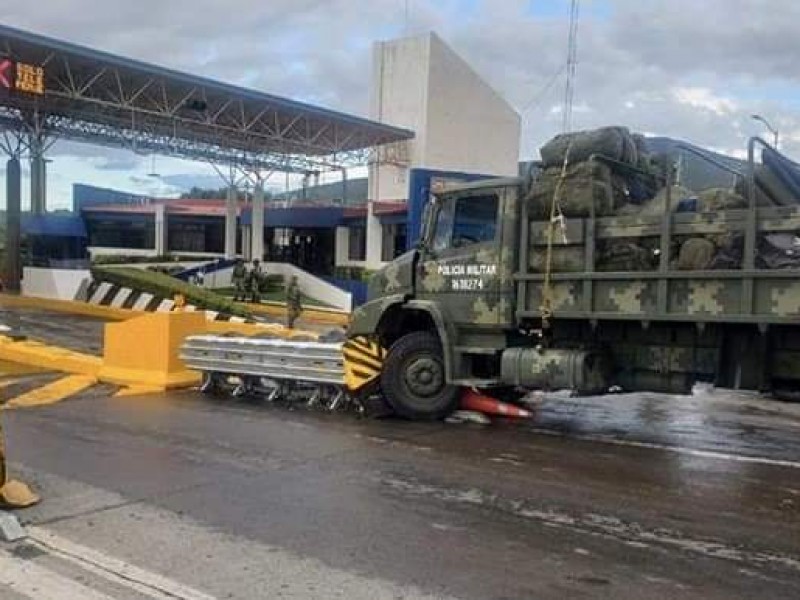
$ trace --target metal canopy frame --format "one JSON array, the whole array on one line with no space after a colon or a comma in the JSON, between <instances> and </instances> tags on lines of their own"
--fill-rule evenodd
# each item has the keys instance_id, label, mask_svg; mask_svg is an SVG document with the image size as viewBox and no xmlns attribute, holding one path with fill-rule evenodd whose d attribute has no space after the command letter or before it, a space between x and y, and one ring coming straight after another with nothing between
<instances>
[{"instance_id":1,"label":"metal canopy frame","mask_svg":"<svg viewBox=\"0 0 800 600\"><path fill-rule=\"evenodd\" d=\"M310 173L367 164L375 147L411 140L413 132L311 105L175 71L0 25L0 56L19 62L43 67L45 71L45 94L40 96L20 92L0 90L0 126L21 133L38 132L67 139L129 149L142 153L156 153L235 166L239 169Z\"/></svg>"}]
</instances>

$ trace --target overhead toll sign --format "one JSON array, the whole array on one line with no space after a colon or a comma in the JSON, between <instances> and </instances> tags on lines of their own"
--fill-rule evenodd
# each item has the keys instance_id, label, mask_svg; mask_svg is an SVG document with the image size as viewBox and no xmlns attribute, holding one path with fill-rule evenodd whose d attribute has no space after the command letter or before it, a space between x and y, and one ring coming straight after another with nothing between
<instances>
[{"instance_id":1,"label":"overhead toll sign","mask_svg":"<svg viewBox=\"0 0 800 600\"><path fill-rule=\"evenodd\" d=\"M44 95L44 69L43 67L20 62L16 64L16 77L15 88L19 91L40 95Z\"/></svg>"},{"instance_id":2,"label":"overhead toll sign","mask_svg":"<svg viewBox=\"0 0 800 600\"><path fill-rule=\"evenodd\" d=\"M37 65L20 62L15 62L9 59L0 59L0 89L38 95L44 95L45 91L44 74L44 68Z\"/></svg>"}]
</instances>

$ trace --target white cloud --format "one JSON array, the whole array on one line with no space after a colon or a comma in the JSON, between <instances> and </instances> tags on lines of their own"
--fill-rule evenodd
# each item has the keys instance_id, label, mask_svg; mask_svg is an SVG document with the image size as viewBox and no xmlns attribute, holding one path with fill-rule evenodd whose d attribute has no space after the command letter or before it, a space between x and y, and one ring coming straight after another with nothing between
<instances>
[{"instance_id":1,"label":"white cloud","mask_svg":"<svg viewBox=\"0 0 800 600\"><path fill-rule=\"evenodd\" d=\"M697 0L596 0L610 4L610 11L584 11L579 29L574 125L579 128L616 124L733 151L744 148L748 135L763 133L763 128L749 119L751 113L763 114L786 134L783 149L800 156L800 137L789 133L800 131L800 69L800 44L796 43L800 4L792 0L705 0L699 10ZM363 115L368 107L370 42L402 35L406 29L403 0L274 0L258 3L247 0L69 0L40 0L35 3L5 3L4 23L131 57ZM529 0L478 0L470 10L459 0L413 0L408 28L411 34L434 29L485 78L518 109L531 105L525 114L521 157L535 156L537 147L560 130L568 23L563 16L543 18L531 15ZM131 187L129 175L145 176L149 169L149 159L127 171L98 170L91 157L106 156L107 149L72 150L67 146L52 153L50 189L56 203L74 181ZM158 170L164 174L214 174L207 165L158 158ZM121 166L128 159L111 154L103 166Z\"/></svg>"},{"instance_id":2,"label":"white cloud","mask_svg":"<svg viewBox=\"0 0 800 600\"><path fill-rule=\"evenodd\" d=\"M679 87L672 90L673 95L678 102L696 108L710 111L720 116L732 114L738 110L738 104L731 99L716 95L712 90L706 87Z\"/></svg>"}]
</instances>

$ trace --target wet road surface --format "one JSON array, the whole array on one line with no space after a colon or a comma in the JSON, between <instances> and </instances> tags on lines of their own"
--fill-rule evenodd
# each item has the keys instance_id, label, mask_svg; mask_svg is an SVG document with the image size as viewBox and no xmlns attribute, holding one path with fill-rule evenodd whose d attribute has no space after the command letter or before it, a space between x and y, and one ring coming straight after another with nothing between
<instances>
[{"instance_id":1,"label":"wet road surface","mask_svg":"<svg viewBox=\"0 0 800 600\"><path fill-rule=\"evenodd\" d=\"M83 398L41 409L5 413L10 456L47 499L41 506L20 514L26 521L218 597L253 598L279 597L632 598L800 598L800 407L724 392L684 398L645 394L588 399L551 396L539 399L534 421L526 424L458 425L378 421L206 398L192 392L133 399Z\"/></svg>"},{"instance_id":2,"label":"wet road surface","mask_svg":"<svg viewBox=\"0 0 800 600\"><path fill-rule=\"evenodd\" d=\"M41 342L61 346L68 349L98 355L102 353L103 329L106 321L85 316L34 309L14 307L10 309L0 308L0 323L10 328L13 332Z\"/></svg>"}]
</instances>

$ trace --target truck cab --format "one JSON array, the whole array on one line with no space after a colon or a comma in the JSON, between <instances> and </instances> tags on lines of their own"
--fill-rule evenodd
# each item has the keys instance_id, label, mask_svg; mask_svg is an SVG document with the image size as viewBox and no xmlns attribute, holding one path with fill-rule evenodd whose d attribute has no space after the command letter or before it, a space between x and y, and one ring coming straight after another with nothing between
<instances>
[{"instance_id":1,"label":"truck cab","mask_svg":"<svg viewBox=\"0 0 800 600\"><path fill-rule=\"evenodd\" d=\"M507 334L514 329L515 286L513 276L517 259L521 178L486 180L455 187L432 197L426 208L420 240L416 248L386 265L370 279L368 302L354 311L349 336L370 336L389 351L381 375L381 386L388 401L399 414L412 418L437 418L451 411L457 401L458 386L487 387L500 385L500 354L508 346Z\"/></svg>"}]
</instances>

